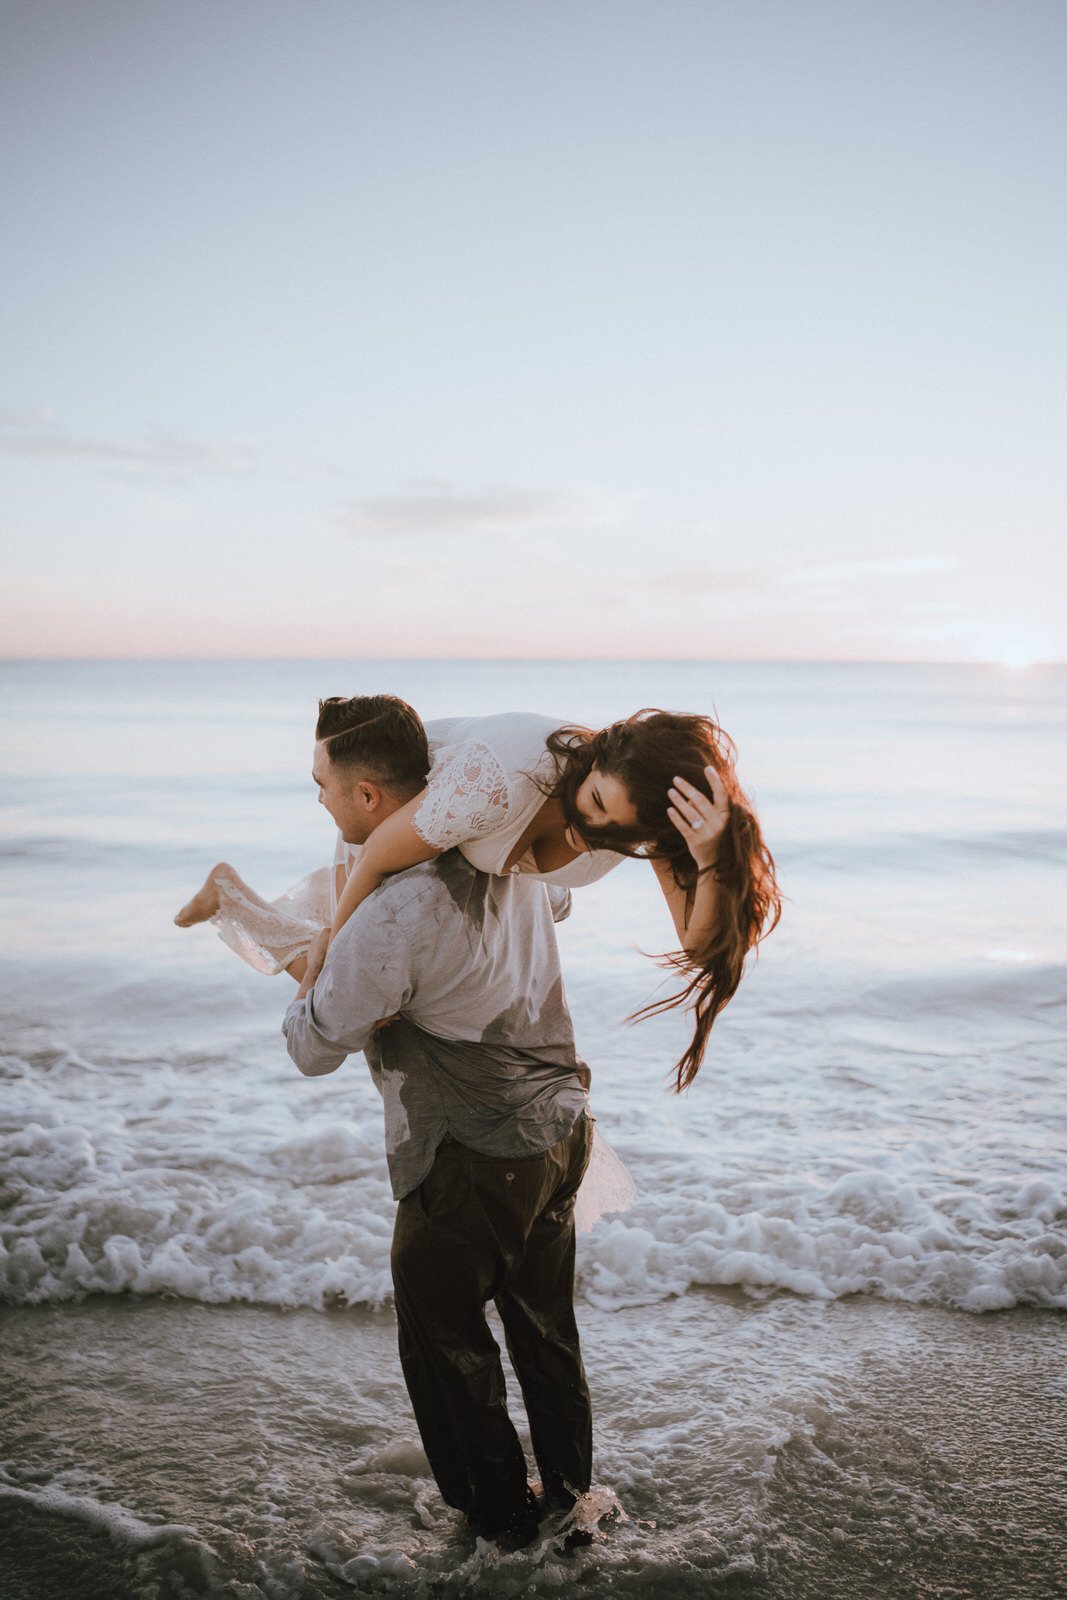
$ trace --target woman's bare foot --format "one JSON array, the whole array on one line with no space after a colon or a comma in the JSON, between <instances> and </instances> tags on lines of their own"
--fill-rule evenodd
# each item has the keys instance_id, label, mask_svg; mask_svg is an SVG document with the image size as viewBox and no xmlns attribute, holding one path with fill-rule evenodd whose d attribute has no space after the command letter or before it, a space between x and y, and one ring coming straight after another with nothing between
<instances>
[{"instance_id":1,"label":"woman's bare foot","mask_svg":"<svg viewBox=\"0 0 1067 1600\"><path fill-rule=\"evenodd\" d=\"M215 875L224 874L233 875L233 870L228 864L223 862L212 868L199 891L177 914L174 919L175 924L181 927L189 927L209 919L220 909L220 897Z\"/></svg>"}]
</instances>

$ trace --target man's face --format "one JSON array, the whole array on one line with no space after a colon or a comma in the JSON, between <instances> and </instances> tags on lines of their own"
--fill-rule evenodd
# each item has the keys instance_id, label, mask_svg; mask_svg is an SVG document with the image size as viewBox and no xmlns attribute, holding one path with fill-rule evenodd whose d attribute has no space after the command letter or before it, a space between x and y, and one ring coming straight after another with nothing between
<instances>
[{"instance_id":1,"label":"man's face","mask_svg":"<svg viewBox=\"0 0 1067 1600\"><path fill-rule=\"evenodd\" d=\"M347 843L363 844L381 817L375 806L375 794L372 788L351 769L334 766L329 757L327 745L319 740L315 745L311 776L318 787L318 800L327 810Z\"/></svg>"}]
</instances>

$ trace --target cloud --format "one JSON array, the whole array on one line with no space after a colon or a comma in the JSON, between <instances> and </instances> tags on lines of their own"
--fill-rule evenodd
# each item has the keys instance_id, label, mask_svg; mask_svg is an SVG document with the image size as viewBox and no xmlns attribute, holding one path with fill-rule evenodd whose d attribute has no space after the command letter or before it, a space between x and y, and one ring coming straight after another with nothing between
<instances>
[{"instance_id":1,"label":"cloud","mask_svg":"<svg viewBox=\"0 0 1067 1600\"><path fill-rule=\"evenodd\" d=\"M552 490L491 487L480 493L456 493L443 486L431 486L427 489L393 497L369 498L353 503L334 520L346 531L358 537L512 533L537 530L604 526L616 519L616 511L603 500L590 495Z\"/></svg>"},{"instance_id":2,"label":"cloud","mask_svg":"<svg viewBox=\"0 0 1067 1600\"><path fill-rule=\"evenodd\" d=\"M753 569L730 569L717 571L701 569L683 569L651 575L641 582L640 588L673 596L712 596L720 594L764 593L779 586L780 578L776 575Z\"/></svg>"},{"instance_id":3,"label":"cloud","mask_svg":"<svg viewBox=\"0 0 1067 1600\"><path fill-rule=\"evenodd\" d=\"M0 408L0 426L31 427L49 423L53 420L53 413L44 408Z\"/></svg>"},{"instance_id":4,"label":"cloud","mask_svg":"<svg viewBox=\"0 0 1067 1600\"><path fill-rule=\"evenodd\" d=\"M868 585L896 579L925 578L955 569L960 564L954 558L933 554L929 555L798 563L764 568L715 570L703 568L669 571L652 576L641 587L671 595L683 594L688 596L743 595L781 600L803 595L806 600L852 597L866 601Z\"/></svg>"},{"instance_id":5,"label":"cloud","mask_svg":"<svg viewBox=\"0 0 1067 1600\"><path fill-rule=\"evenodd\" d=\"M857 560L808 563L788 570L789 582L795 578L810 582L860 582L890 577L924 576L953 569L959 564L955 558L932 554L918 556L884 557Z\"/></svg>"},{"instance_id":6,"label":"cloud","mask_svg":"<svg viewBox=\"0 0 1067 1600\"><path fill-rule=\"evenodd\" d=\"M255 454L247 447L221 442L202 442L163 438L152 441L118 443L41 432L26 434L0 434L0 455L49 460L75 460L110 465L201 471L246 472L257 466ZM0 418L12 426L12 415Z\"/></svg>"}]
</instances>

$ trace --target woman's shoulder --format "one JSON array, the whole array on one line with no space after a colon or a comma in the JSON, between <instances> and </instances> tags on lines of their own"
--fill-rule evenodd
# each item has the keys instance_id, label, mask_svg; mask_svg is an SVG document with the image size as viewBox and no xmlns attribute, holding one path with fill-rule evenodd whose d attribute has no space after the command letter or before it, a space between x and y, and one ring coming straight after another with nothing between
<instances>
[{"instance_id":1,"label":"woman's shoulder","mask_svg":"<svg viewBox=\"0 0 1067 1600\"><path fill-rule=\"evenodd\" d=\"M554 724L552 719L524 713L491 716L442 719L426 723L432 761L424 797L412 821L419 836L440 850L522 827L530 809L544 803L544 778L555 768L544 741ZM494 855L492 870L499 870Z\"/></svg>"},{"instance_id":2,"label":"woman's shoulder","mask_svg":"<svg viewBox=\"0 0 1067 1600\"><path fill-rule=\"evenodd\" d=\"M425 724L427 735L431 745L480 742L492 748L497 744L526 739L538 739L542 744L549 733L566 724L566 720L536 712L520 711L509 711L491 714L429 719Z\"/></svg>"},{"instance_id":3,"label":"woman's shoulder","mask_svg":"<svg viewBox=\"0 0 1067 1600\"><path fill-rule=\"evenodd\" d=\"M490 716L441 719L426 724L432 759L425 796L412 822L422 838L440 849L493 835L510 848L513 834L520 832L543 801L555 772L555 761L544 742L557 723L553 718L533 713L504 713ZM486 870L501 870L495 854L491 864L478 860L474 864Z\"/></svg>"},{"instance_id":4,"label":"woman's shoulder","mask_svg":"<svg viewBox=\"0 0 1067 1600\"><path fill-rule=\"evenodd\" d=\"M512 773L529 772L552 760L546 749L546 741L550 733L564 724L562 719L534 712L516 711L479 716L433 719L425 724L432 756L442 750L477 745L491 752L505 772Z\"/></svg>"}]
</instances>

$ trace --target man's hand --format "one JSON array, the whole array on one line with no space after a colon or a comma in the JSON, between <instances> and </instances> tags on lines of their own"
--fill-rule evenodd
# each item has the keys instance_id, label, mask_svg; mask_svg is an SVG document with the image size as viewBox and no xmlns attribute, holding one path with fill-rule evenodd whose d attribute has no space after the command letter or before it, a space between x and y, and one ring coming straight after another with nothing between
<instances>
[{"instance_id":1,"label":"man's hand","mask_svg":"<svg viewBox=\"0 0 1067 1600\"><path fill-rule=\"evenodd\" d=\"M297 992L297 999L303 999L313 986L323 966L329 945L330 937L330 928L323 928L316 935L307 953L305 973Z\"/></svg>"}]
</instances>

